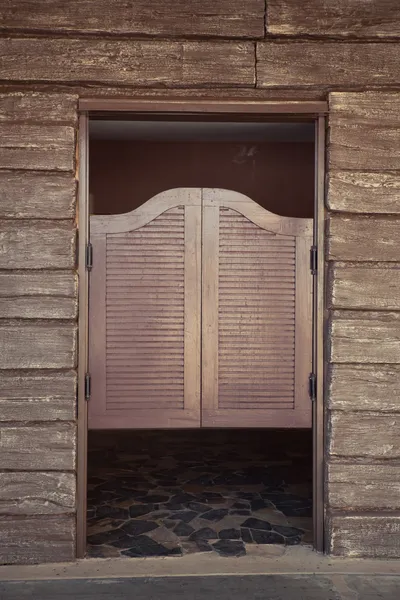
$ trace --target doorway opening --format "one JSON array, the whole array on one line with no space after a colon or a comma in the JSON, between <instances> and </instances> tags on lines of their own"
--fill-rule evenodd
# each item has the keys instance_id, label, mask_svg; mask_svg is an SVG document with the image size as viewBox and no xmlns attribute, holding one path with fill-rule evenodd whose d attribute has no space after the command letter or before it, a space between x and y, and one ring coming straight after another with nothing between
<instances>
[{"instance_id":1,"label":"doorway opening","mask_svg":"<svg viewBox=\"0 0 400 600\"><path fill-rule=\"evenodd\" d=\"M317 544L315 534L316 471L315 410L309 396L310 374L315 372L315 323L312 319L316 288L310 268L310 249L315 246L316 168L316 117L283 119L246 116L229 119L217 115L153 113L127 116L104 114L88 121L88 176L87 180L89 289L87 374L91 374L88 405L87 490L87 550L89 556L161 556L212 551L224 556L240 556L266 544Z\"/></svg>"}]
</instances>

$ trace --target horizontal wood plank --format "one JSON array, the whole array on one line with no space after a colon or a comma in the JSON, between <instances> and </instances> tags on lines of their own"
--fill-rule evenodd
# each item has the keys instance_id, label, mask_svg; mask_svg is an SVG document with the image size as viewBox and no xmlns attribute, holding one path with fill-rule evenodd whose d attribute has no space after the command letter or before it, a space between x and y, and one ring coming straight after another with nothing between
<instances>
[{"instance_id":1,"label":"horizontal wood plank","mask_svg":"<svg viewBox=\"0 0 400 600\"><path fill-rule=\"evenodd\" d=\"M327 406L332 409L350 411L400 412L400 365L379 365L335 364L330 366L329 371L327 391Z\"/></svg>"},{"instance_id":2,"label":"horizontal wood plank","mask_svg":"<svg viewBox=\"0 0 400 600\"><path fill-rule=\"evenodd\" d=\"M334 213L328 220L327 242L328 256L329 260L346 261L364 261L383 262L387 261L398 262L400 258L398 241L400 237L400 218L390 217L358 216L343 216Z\"/></svg>"},{"instance_id":3,"label":"horizontal wood plank","mask_svg":"<svg viewBox=\"0 0 400 600\"><path fill-rule=\"evenodd\" d=\"M400 516L393 516L389 514L383 514L374 516L368 515L350 515L328 514L327 522L328 544L327 551L335 555L351 557L390 558L400 558L400 538L399 534L400 524Z\"/></svg>"},{"instance_id":4,"label":"horizontal wood plank","mask_svg":"<svg viewBox=\"0 0 400 600\"><path fill-rule=\"evenodd\" d=\"M389 414L358 412L352 412L332 411L329 416L328 437L328 446L331 456L346 458L354 457L381 459L392 459L400 457L400 414Z\"/></svg>"},{"instance_id":5,"label":"horizontal wood plank","mask_svg":"<svg viewBox=\"0 0 400 600\"><path fill-rule=\"evenodd\" d=\"M44 124L53 122L74 125L77 121L77 106L78 96L71 94L61 94L34 92L27 90L4 93L0 93L0 122L13 123L11 122L38 123ZM0 9L0 21L1 19L2 6Z\"/></svg>"},{"instance_id":6,"label":"horizontal wood plank","mask_svg":"<svg viewBox=\"0 0 400 600\"><path fill-rule=\"evenodd\" d=\"M4 351L0 355L0 369L48 369L73 368L76 363L76 328L74 323L37 322L37 323L0 322L0 346Z\"/></svg>"},{"instance_id":7,"label":"horizontal wood plank","mask_svg":"<svg viewBox=\"0 0 400 600\"><path fill-rule=\"evenodd\" d=\"M187 0L176 0L172 3L167 0L159 0L155 3L144 0L132 0L128 6L125 0L115 0L111 3L106 0L98 0L94 11L92 0L69 0L67 4L62 0L52 0L51 5L45 0L21 3L17 0L3 0L0 11L0 18L3 30L26 32L30 31L46 32L48 36L53 32L92 33L104 33L114 35L181 37L199 36L241 38L255 38L264 36L264 12L265 8L263 0Z\"/></svg>"},{"instance_id":8,"label":"horizontal wood plank","mask_svg":"<svg viewBox=\"0 0 400 600\"><path fill-rule=\"evenodd\" d=\"M400 313L388 312L334 311L330 320L330 329L328 333L331 337L330 342L330 361L336 363L353 363L400 364Z\"/></svg>"},{"instance_id":9,"label":"horizontal wood plank","mask_svg":"<svg viewBox=\"0 0 400 600\"><path fill-rule=\"evenodd\" d=\"M59 471L72 471L75 467L76 437L76 428L74 423L47 422L40 424L15 424L3 423L0 432L0 449L2 457L1 465L3 470L20 471L42 471L46 470Z\"/></svg>"},{"instance_id":10,"label":"horizontal wood plank","mask_svg":"<svg viewBox=\"0 0 400 600\"><path fill-rule=\"evenodd\" d=\"M294 88L313 87L321 89L331 89L347 87L352 88L362 86L388 86L400 84L400 75L398 67L398 42L379 43L323 42L304 41L288 42L269 41L257 43L257 86L266 88L281 87L290 87Z\"/></svg>"},{"instance_id":11,"label":"horizontal wood plank","mask_svg":"<svg viewBox=\"0 0 400 600\"><path fill-rule=\"evenodd\" d=\"M75 542L76 532L75 517L71 515L48 515L40 517L22 517L18 516L10 517L3 517L0 521L0 564L34 564L48 562L67 562L75 559Z\"/></svg>"},{"instance_id":12,"label":"horizontal wood plank","mask_svg":"<svg viewBox=\"0 0 400 600\"><path fill-rule=\"evenodd\" d=\"M16 473L0 473L0 515L19 515L62 514L75 512L76 477L74 473L56 473L52 472L44 473L18 472Z\"/></svg>"},{"instance_id":13,"label":"horizontal wood plank","mask_svg":"<svg viewBox=\"0 0 400 600\"><path fill-rule=\"evenodd\" d=\"M0 269L30 269L61 268L72 269L75 265L75 245L76 237L75 224L71 221L30 221L6 220L0 222Z\"/></svg>"},{"instance_id":14,"label":"horizontal wood plank","mask_svg":"<svg viewBox=\"0 0 400 600\"><path fill-rule=\"evenodd\" d=\"M367 92L365 93L332 93L329 97L330 112L329 117L330 136L328 145L330 169L383 171L400 169L400 93ZM371 76L371 84L374 82Z\"/></svg>"},{"instance_id":15,"label":"horizontal wood plank","mask_svg":"<svg viewBox=\"0 0 400 600\"><path fill-rule=\"evenodd\" d=\"M330 307L350 309L381 310L400 310L400 263L351 264L347 263L334 263L329 266L328 285L328 303Z\"/></svg>"},{"instance_id":16,"label":"horizontal wood plank","mask_svg":"<svg viewBox=\"0 0 400 600\"><path fill-rule=\"evenodd\" d=\"M67 171L72 171L74 167L75 155L75 133L72 127L60 125L36 125L0 122L0 169L15 169Z\"/></svg>"},{"instance_id":17,"label":"horizontal wood plank","mask_svg":"<svg viewBox=\"0 0 400 600\"><path fill-rule=\"evenodd\" d=\"M267 32L276 35L298 36L302 35L313 36L369 38L383 38L400 37L400 7L397 0L371 0L367 2L361 1L338 0L334 2L330 0L303 0L299 1L287 0L268 0L268 11Z\"/></svg>"},{"instance_id":18,"label":"horizontal wood plank","mask_svg":"<svg viewBox=\"0 0 400 600\"><path fill-rule=\"evenodd\" d=\"M70 173L38 172L0 171L0 218L6 218L23 219L27 218L40 219L72 219L75 215L76 193L76 183L74 175Z\"/></svg>"},{"instance_id":19,"label":"horizontal wood plank","mask_svg":"<svg viewBox=\"0 0 400 600\"><path fill-rule=\"evenodd\" d=\"M328 174L327 199L327 206L330 210L354 213L385 213L400 214L400 172L379 172L339 171L331 170ZM371 140L372 146L375 141Z\"/></svg>"},{"instance_id":20,"label":"horizontal wood plank","mask_svg":"<svg viewBox=\"0 0 400 600\"><path fill-rule=\"evenodd\" d=\"M39 371L29 373L14 371L2 371L0 378L0 421L29 421L76 420L76 393L77 379L75 371L59 372L52 372L48 373Z\"/></svg>"},{"instance_id":21,"label":"horizontal wood plank","mask_svg":"<svg viewBox=\"0 0 400 600\"><path fill-rule=\"evenodd\" d=\"M212 86L221 87L231 86L238 87L242 86L253 87L255 79L254 45L250 42L220 42L210 41L196 42L140 41L56 38L14 38L10 39L2 38L0 42L0 54L2 58L2 80L38 82L55 82L116 84L143 87L159 86L174 87ZM26 56L35 56L35 61L26 61Z\"/></svg>"},{"instance_id":22,"label":"horizontal wood plank","mask_svg":"<svg viewBox=\"0 0 400 600\"><path fill-rule=\"evenodd\" d=\"M400 465L388 463L364 464L355 463L351 464L339 462L329 462L327 469L327 503L330 508L339 510L354 511L362 510L367 511L391 509L395 510L399 508L400 488Z\"/></svg>"},{"instance_id":23,"label":"horizontal wood plank","mask_svg":"<svg viewBox=\"0 0 400 600\"><path fill-rule=\"evenodd\" d=\"M77 299L72 298L58 297L37 296L35 297L21 297L17 298L9 297L0 297L0 315L4 318L10 319L14 318L33 319L75 319L77 316Z\"/></svg>"}]
</instances>

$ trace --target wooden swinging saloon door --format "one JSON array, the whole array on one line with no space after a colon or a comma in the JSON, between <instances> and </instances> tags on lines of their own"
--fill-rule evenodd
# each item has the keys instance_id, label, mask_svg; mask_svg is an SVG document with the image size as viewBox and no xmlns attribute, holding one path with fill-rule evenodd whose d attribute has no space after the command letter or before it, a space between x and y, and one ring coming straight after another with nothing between
<instances>
[{"instance_id":1,"label":"wooden swinging saloon door","mask_svg":"<svg viewBox=\"0 0 400 600\"><path fill-rule=\"evenodd\" d=\"M242 194L220 189L182 189L162 192L131 213L112 216L91 216L90 233L93 250L93 266L90 278L89 314L89 362L92 384L89 412L89 428L268 427L311 427L311 404L308 394L308 379L311 368L312 340L312 279L309 266L309 254L312 243L312 219L287 218L272 214Z\"/></svg>"}]
</instances>

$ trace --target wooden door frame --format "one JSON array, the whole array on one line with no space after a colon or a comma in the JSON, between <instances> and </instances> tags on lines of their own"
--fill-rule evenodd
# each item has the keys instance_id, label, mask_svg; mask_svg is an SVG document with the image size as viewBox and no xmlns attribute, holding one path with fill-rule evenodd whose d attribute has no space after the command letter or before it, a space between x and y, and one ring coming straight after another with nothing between
<instances>
[{"instance_id":1,"label":"wooden door frame","mask_svg":"<svg viewBox=\"0 0 400 600\"><path fill-rule=\"evenodd\" d=\"M314 549L320 552L324 552L324 523L325 519L324 498L324 406L323 402L324 386L324 327L325 317L324 294L324 232L325 210L324 204L325 118L328 111L328 102L287 101L221 100L217 101L174 99L164 99L79 99L78 166L78 266L79 288L78 349L79 354L78 367L77 485L77 527L76 550L77 558L84 558L86 551L87 462L87 401L85 397L85 377L88 366L88 275L85 264L86 248L89 231L89 187L88 164L89 142L89 115L96 113L105 115L129 113L133 115L162 113L171 115L190 114L194 116L213 115L215 119L225 116L230 121L240 120L247 116L255 120L269 119L274 120L307 120L315 123L315 186L314 241L318 249L317 257L318 269L314 281L313 359L317 380L316 398L313 404L313 499Z\"/></svg>"}]
</instances>

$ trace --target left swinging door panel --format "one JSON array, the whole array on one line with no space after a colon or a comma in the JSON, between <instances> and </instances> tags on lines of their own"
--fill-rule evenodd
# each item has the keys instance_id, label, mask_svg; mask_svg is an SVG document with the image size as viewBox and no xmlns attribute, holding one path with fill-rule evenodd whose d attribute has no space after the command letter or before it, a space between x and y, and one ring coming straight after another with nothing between
<instances>
[{"instance_id":1,"label":"left swinging door panel","mask_svg":"<svg viewBox=\"0 0 400 600\"><path fill-rule=\"evenodd\" d=\"M91 392L88 410L88 424L91 429L172 428L200 427L200 411L201 237L201 190L181 188L160 193L134 211L120 215L105 216L95 215L90 217L90 237L93 248L93 267L90 275L89 296L89 367L91 379Z\"/></svg>"}]
</instances>

